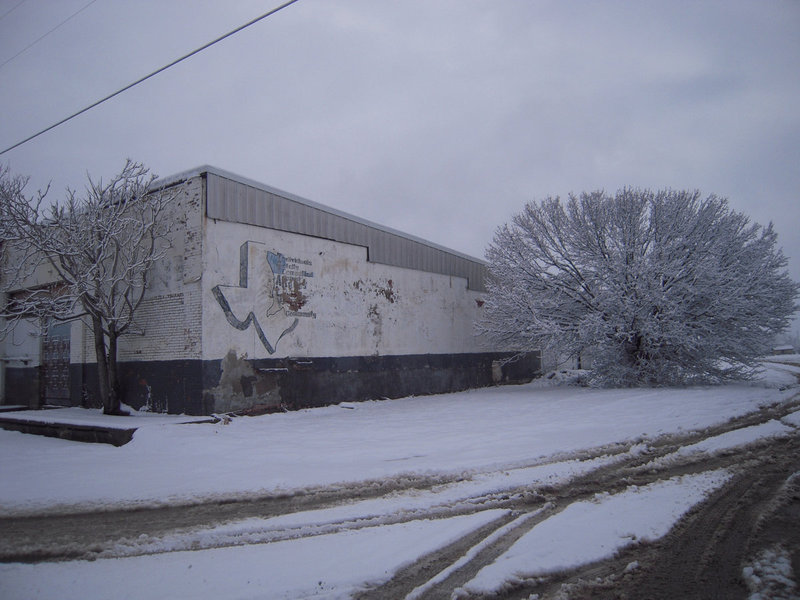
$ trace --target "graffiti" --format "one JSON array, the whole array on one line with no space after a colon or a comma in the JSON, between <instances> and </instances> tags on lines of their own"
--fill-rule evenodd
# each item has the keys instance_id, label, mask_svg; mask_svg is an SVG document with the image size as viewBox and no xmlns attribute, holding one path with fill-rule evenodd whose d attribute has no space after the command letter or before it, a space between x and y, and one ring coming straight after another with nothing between
<instances>
[{"instance_id":1,"label":"graffiti","mask_svg":"<svg viewBox=\"0 0 800 600\"><path fill-rule=\"evenodd\" d=\"M252 326L262 344L269 354L274 354L281 339L297 327L300 318L307 317L317 318L313 311L301 311L308 301L306 291L308 278L313 277L311 261L288 257L278 252L264 251L260 243L247 241L240 248L239 273L239 285L215 285L211 291L230 325L238 330L245 331Z\"/></svg>"}]
</instances>

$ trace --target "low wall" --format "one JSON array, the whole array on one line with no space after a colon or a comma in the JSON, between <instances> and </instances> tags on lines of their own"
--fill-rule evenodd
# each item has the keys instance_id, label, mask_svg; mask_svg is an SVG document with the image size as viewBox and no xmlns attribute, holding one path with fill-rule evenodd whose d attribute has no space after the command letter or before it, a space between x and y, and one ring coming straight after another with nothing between
<instances>
[{"instance_id":1,"label":"low wall","mask_svg":"<svg viewBox=\"0 0 800 600\"><path fill-rule=\"evenodd\" d=\"M65 423L48 423L39 421L7 418L0 417L0 428L8 430L31 434L40 435L74 441L93 443L104 443L116 446L121 446L129 442L137 428L124 429L87 425L80 425Z\"/></svg>"},{"instance_id":2,"label":"low wall","mask_svg":"<svg viewBox=\"0 0 800 600\"><path fill-rule=\"evenodd\" d=\"M499 384L527 382L542 372L539 353L525 355L514 361L507 362L512 355L493 353L301 358L247 360L230 353L222 361L207 361L203 370L204 405L215 406L215 412L262 410L290 410L328 405L342 402L446 393Z\"/></svg>"},{"instance_id":3,"label":"low wall","mask_svg":"<svg viewBox=\"0 0 800 600\"><path fill-rule=\"evenodd\" d=\"M230 354L221 360L207 361L193 360L124 362L119 365L124 402L135 409L148 405L153 411L177 414L202 415L226 412L266 412L324 406L342 402L446 393L500 384L524 383L541 374L541 361L538 353L530 353L509 361L513 355L504 353L444 354L421 355L246 359ZM96 381L96 364L73 364L70 370L71 400L73 406L100 407Z\"/></svg>"}]
</instances>

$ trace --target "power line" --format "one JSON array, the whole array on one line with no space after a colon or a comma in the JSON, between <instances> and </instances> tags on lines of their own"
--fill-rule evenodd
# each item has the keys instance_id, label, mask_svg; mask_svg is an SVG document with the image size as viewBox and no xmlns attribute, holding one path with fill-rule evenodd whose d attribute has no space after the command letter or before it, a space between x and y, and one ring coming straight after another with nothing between
<instances>
[{"instance_id":1,"label":"power line","mask_svg":"<svg viewBox=\"0 0 800 600\"><path fill-rule=\"evenodd\" d=\"M293 4L299 0L289 0L283 4L223 35L137 80L63 119L11 146L1 151L0 156L59 126L122 93L204 50L221 41L266 18Z\"/></svg>"},{"instance_id":2,"label":"power line","mask_svg":"<svg viewBox=\"0 0 800 600\"><path fill-rule=\"evenodd\" d=\"M8 15L15 10L25 2L27 0L20 0L18 3L1 15L0 16L0 20L4 19Z\"/></svg>"},{"instance_id":3,"label":"power line","mask_svg":"<svg viewBox=\"0 0 800 600\"><path fill-rule=\"evenodd\" d=\"M1 68L49 35L58 29L98 0L92 0L57 25L51 29L34 41L29 44L17 53L0 64L0 68Z\"/></svg>"}]
</instances>

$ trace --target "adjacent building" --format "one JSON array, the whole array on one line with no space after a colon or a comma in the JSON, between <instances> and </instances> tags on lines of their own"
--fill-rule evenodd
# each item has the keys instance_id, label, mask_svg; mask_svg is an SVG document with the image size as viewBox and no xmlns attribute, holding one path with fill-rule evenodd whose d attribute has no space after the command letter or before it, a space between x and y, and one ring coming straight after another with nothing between
<instances>
[{"instance_id":1,"label":"adjacent building","mask_svg":"<svg viewBox=\"0 0 800 600\"><path fill-rule=\"evenodd\" d=\"M534 353L515 357L509 349L492 347L474 332L484 304L486 266L482 261L244 178L207 166L158 181L160 186L179 190L170 215L173 224L170 252L155 268L145 301L137 313L135 333L121 338L118 354L125 404L173 413L204 414L234 411L264 411L318 406L346 401L440 393L501 383L528 381L540 372L540 357ZM82 321L51 326L43 336L37 323L22 323L1 343L3 404L96 405L96 367L91 332Z\"/></svg>"}]
</instances>

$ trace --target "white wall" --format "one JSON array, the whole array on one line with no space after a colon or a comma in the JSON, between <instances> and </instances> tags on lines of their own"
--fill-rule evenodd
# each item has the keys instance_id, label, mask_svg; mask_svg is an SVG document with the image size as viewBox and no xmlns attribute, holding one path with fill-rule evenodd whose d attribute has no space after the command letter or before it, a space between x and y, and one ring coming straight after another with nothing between
<instances>
[{"instance_id":1,"label":"white wall","mask_svg":"<svg viewBox=\"0 0 800 600\"><path fill-rule=\"evenodd\" d=\"M40 329L37 323L27 320L20 320L4 339L0 340L0 355L9 367L35 367L40 365L40 357L41 341L39 336Z\"/></svg>"},{"instance_id":2,"label":"white wall","mask_svg":"<svg viewBox=\"0 0 800 600\"><path fill-rule=\"evenodd\" d=\"M480 313L482 294L468 289L466 279L367 262L367 249L362 247L248 225L209 220L206 225L203 279L203 359L220 359L231 351L248 358L262 358L385 355L480 352L487 350L474 335L473 325ZM247 288L239 288L241 256L240 247L247 244ZM244 331L234 328L221 304L227 302L230 317L243 325L251 311L255 318ZM274 351L269 351L258 335L257 325Z\"/></svg>"}]
</instances>

